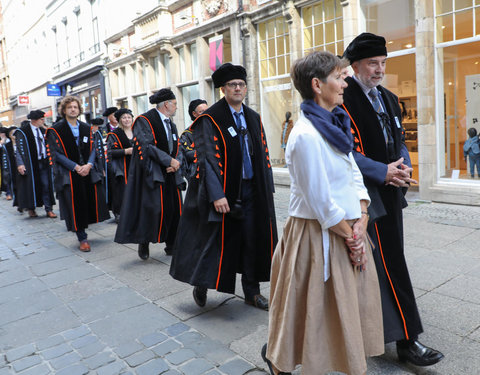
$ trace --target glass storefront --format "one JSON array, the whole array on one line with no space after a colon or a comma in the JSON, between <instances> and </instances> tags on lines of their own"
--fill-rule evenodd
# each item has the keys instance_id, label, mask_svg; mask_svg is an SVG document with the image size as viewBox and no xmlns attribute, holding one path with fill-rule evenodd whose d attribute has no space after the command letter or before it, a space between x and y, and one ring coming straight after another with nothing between
<instances>
[{"instance_id":1,"label":"glass storefront","mask_svg":"<svg viewBox=\"0 0 480 375\"><path fill-rule=\"evenodd\" d=\"M464 40L480 35L480 2L476 0L437 0L435 5L437 74L436 81L438 85L437 90L437 108L438 120L443 119L443 124L439 124L439 139L440 155L445 155L439 159L439 173L440 177L455 179L471 179L470 172L470 164L464 158L463 146L469 137L467 133L469 128L475 128L480 134L480 97L478 93L480 89L480 57L478 52L480 47L480 41Z\"/></svg>"},{"instance_id":2,"label":"glass storefront","mask_svg":"<svg viewBox=\"0 0 480 375\"><path fill-rule=\"evenodd\" d=\"M292 86L289 74L290 68L290 42L288 26L283 17L278 17L267 21L258 25L259 60L260 64L260 76L261 80L260 85L261 93L262 123L268 127L266 132L269 147L270 157L273 166L284 165L284 155L281 146L281 134L286 112L293 112L292 103Z\"/></svg>"}]
</instances>

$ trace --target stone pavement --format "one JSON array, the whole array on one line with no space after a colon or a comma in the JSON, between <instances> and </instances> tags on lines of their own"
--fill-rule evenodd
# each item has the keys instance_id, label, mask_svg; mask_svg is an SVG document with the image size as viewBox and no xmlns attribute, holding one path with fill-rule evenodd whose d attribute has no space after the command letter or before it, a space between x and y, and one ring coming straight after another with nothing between
<instances>
[{"instance_id":1,"label":"stone pavement","mask_svg":"<svg viewBox=\"0 0 480 375\"><path fill-rule=\"evenodd\" d=\"M252 374L265 374L265 366L259 354L267 334L268 314L243 304L240 282L236 287L240 295L235 296L209 291L207 305L201 309L194 304L191 287L172 279L168 274L170 259L163 253L163 245L152 245L150 260L141 262L136 253L136 246L114 244L112 240L116 225L111 222L92 225L88 231L93 252L83 253L77 250L77 242L73 233L67 233L63 221L46 218L39 209L40 218L32 219L20 214L2 197L0 201L0 374L99 374ZM409 193L410 205L405 211L405 235L406 251L425 331L421 338L423 342L443 351L447 358L432 368L421 369L397 363L393 344L387 346L385 355L369 360L368 375L386 374L477 375L480 371L480 208L421 202ZM275 195L278 223L280 231L287 216L288 188L278 187ZM268 296L268 284L264 284L261 291Z\"/></svg>"}]
</instances>

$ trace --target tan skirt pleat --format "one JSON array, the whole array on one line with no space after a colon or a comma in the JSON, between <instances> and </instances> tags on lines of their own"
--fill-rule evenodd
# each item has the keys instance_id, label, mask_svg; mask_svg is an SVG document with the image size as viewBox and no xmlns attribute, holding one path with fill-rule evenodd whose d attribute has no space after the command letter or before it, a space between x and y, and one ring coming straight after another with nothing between
<instances>
[{"instance_id":1,"label":"tan skirt pleat","mask_svg":"<svg viewBox=\"0 0 480 375\"><path fill-rule=\"evenodd\" d=\"M278 244L272 261L268 345L267 356L278 370L286 372L293 371L296 365L302 364L302 375L319 375L331 371L339 371L351 375L361 375L366 373L366 357L379 355L384 352L383 328L380 295L377 276L370 246L367 240L367 249L368 263L365 271L354 270L350 262L344 239L330 231L330 253L331 275L328 281L324 282L323 268L324 264L321 227L317 220L313 220L290 217L285 226L282 238Z\"/></svg>"}]
</instances>

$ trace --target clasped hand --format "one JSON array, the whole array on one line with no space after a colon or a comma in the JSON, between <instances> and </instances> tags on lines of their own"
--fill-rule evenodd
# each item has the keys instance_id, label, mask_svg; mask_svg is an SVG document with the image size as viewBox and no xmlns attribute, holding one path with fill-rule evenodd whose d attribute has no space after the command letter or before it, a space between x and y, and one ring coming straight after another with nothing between
<instances>
[{"instance_id":1,"label":"clasped hand","mask_svg":"<svg viewBox=\"0 0 480 375\"><path fill-rule=\"evenodd\" d=\"M368 223L368 217L363 215L360 219L355 222L352 228L352 236L346 239L345 242L349 250L349 254L352 265L360 267L364 270L366 267L367 260L365 247L366 235L366 231Z\"/></svg>"},{"instance_id":2,"label":"clasped hand","mask_svg":"<svg viewBox=\"0 0 480 375\"><path fill-rule=\"evenodd\" d=\"M169 173L173 173L177 171L180 167L181 164L177 159L173 158L171 160L170 166L166 168L166 172Z\"/></svg>"},{"instance_id":3,"label":"clasped hand","mask_svg":"<svg viewBox=\"0 0 480 375\"><path fill-rule=\"evenodd\" d=\"M402 156L400 159L387 165L388 169L387 168L387 173L385 179L385 184L390 185L397 187L408 187L412 183L417 184L418 182L410 177L412 172L413 172L413 168L407 166L407 165L403 164L404 159Z\"/></svg>"},{"instance_id":4,"label":"clasped hand","mask_svg":"<svg viewBox=\"0 0 480 375\"><path fill-rule=\"evenodd\" d=\"M78 174L83 177L88 175L92 167L90 164L85 164L81 166L77 164L75 168L74 169L77 173Z\"/></svg>"}]
</instances>

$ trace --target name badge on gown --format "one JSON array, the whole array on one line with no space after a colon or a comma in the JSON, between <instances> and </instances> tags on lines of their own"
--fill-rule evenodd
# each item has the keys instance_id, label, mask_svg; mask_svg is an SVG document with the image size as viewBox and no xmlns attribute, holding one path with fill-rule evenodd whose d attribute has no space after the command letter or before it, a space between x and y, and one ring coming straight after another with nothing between
<instances>
[{"instance_id":1,"label":"name badge on gown","mask_svg":"<svg viewBox=\"0 0 480 375\"><path fill-rule=\"evenodd\" d=\"M177 139L177 138L176 134L172 134L172 137L175 142Z\"/></svg>"},{"instance_id":2,"label":"name badge on gown","mask_svg":"<svg viewBox=\"0 0 480 375\"><path fill-rule=\"evenodd\" d=\"M88 138L89 137L85 136L83 138L83 143L88 143Z\"/></svg>"},{"instance_id":3,"label":"name badge on gown","mask_svg":"<svg viewBox=\"0 0 480 375\"><path fill-rule=\"evenodd\" d=\"M234 137L238 134L237 133L233 127L230 127L227 129L233 138Z\"/></svg>"},{"instance_id":4,"label":"name badge on gown","mask_svg":"<svg viewBox=\"0 0 480 375\"><path fill-rule=\"evenodd\" d=\"M401 128L401 125L399 120L397 116L394 117L397 128Z\"/></svg>"}]
</instances>

